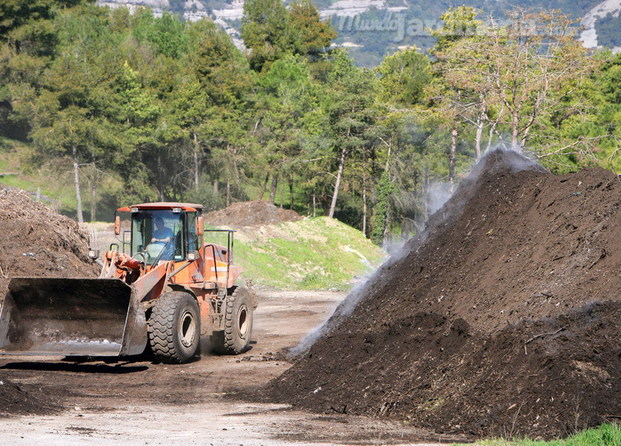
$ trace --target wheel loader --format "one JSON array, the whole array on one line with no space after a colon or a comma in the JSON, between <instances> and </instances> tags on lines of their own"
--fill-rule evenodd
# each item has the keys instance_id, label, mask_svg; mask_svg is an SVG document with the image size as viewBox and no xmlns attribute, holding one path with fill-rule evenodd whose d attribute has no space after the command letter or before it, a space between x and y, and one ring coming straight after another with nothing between
<instances>
[{"instance_id":1,"label":"wheel loader","mask_svg":"<svg viewBox=\"0 0 621 446\"><path fill-rule=\"evenodd\" d=\"M241 269L232 263L233 231L225 230L204 231L201 204L161 202L140 204L118 209L115 216L115 234L122 237L99 259L99 253L93 250L88 254L102 264L99 278L13 278L9 283L9 290L0 309L0 354L22 355L95 356L129 356L142 354L148 345L159 360L166 363L185 363L198 354L201 337L209 342L214 351L224 354L239 354L248 348L252 333L253 313L257 305L256 296L245 287L236 285ZM227 246L202 242L206 232L220 232L226 236ZM128 217L132 229L121 231L121 214Z\"/></svg>"}]
</instances>

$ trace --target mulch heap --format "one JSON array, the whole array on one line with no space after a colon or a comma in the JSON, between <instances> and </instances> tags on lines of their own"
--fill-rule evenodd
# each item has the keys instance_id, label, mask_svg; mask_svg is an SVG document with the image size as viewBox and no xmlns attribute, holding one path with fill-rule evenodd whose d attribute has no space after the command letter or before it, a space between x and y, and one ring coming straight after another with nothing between
<instances>
[{"instance_id":1,"label":"mulch heap","mask_svg":"<svg viewBox=\"0 0 621 446\"><path fill-rule=\"evenodd\" d=\"M88 234L80 229L75 221L56 213L44 205L34 201L25 192L14 189L0 189L0 305L4 297L11 277L96 277L100 268L88 258ZM13 383L4 378L0 369L0 415L17 414L43 414L55 411L59 406L55 400L41 389L34 386Z\"/></svg>"},{"instance_id":2,"label":"mulch heap","mask_svg":"<svg viewBox=\"0 0 621 446\"><path fill-rule=\"evenodd\" d=\"M62 409L61 402L57 394L49 392L37 386L29 385L20 385L1 377L0 371L0 418L15 415L44 415L56 413Z\"/></svg>"},{"instance_id":3,"label":"mulch heap","mask_svg":"<svg viewBox=\"0 0 621 446\"><path fill-rule=\"evenodd\" d=\"M58 214L43 204L32 200L26 192L15 189L0 189L0 265L0 301L6 292L10 277L94 277L100 269L88 257L89 241L87 232L81 230L74 220Z\"/></svg>"},{"instance_id":4,"label":"mulch heap","mask_svg":"<svg viewBox=\"0 0 621 446\"><path fill-rule=\"evenodd\" d=\"M250 201L234 203L222 210L209 212L205 216L205 222L210 225L219 226L240 227L260 225L278 224L284 222L301 220L303 218L299 214L292 210L281 209L270 203L262 201Z\"/></svg>"},{"instance_id":5,"label":"mulch heap","mask_svg":"<svg viewBox=\"0 0 621 446\"><path fill-rule=\"evenodd\" d=\"M561 176L553 176L515 152L495 151L484 158L441 210L432 216L424 233L408 242L403 252L379 269L361 291L349 295L323 329L323 335L283 375L273 380L266 391L270 399L317 411L391 417L446 433L464 434L474 438L494 436L548 438L564 436L582 428L621 418L621 182L615 174L598 168Z\"/></svg>"}]
</instances>

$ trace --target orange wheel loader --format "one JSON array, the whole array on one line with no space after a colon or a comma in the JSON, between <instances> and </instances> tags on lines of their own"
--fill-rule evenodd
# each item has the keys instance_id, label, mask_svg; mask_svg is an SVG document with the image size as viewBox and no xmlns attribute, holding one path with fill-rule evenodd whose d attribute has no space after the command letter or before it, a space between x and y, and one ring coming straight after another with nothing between
<instances>
[{"instance_id":1,"label":"orange wheel loader","mask_svg":"<svg viewBox=\"0 0 621 446\"><path fill-rule=\"evenodd\" d=\"M253 312L257 305L256 297L247 288L235 285L241 270L232 263L233 231L221 230L227 237L227 246L203 242L205 231L203 223L202 205L164 202L140 204L118 209L115 219L115 234L121 235L121 213L130 214L131 230L123 231L123 253L115 242L103 257L101 274L97 279L70 278L12 278L0 312L0 354L24 355L95 356L127 356L143 354L148 344L158 360L167 363L185 363L198 354L201 337L208 339L212 350L224 354L239 354L248 348L253 326ZM97 259L99 253L91 251L90 256Z\"/></svg>"}]
</instances>

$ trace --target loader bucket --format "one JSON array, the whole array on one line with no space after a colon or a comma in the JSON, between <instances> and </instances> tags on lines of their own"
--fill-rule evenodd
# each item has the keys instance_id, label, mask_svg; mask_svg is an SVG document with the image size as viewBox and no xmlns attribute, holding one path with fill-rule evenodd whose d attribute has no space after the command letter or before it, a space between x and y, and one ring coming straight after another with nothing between
<instances>
[{"instance_id":1,"label":"loader bucket","mask_svg":"<svg viewBox=\"0 0 621 446\"><path fill-rule=\"evenodd\" d=\"M134 289L119 279L13 278L9 284L9 289L0 311L0 354L23 355L102 356L135 355L143 352L147 341L147 331L144 313L133 296Z\"/></svg>"}]
</instances>

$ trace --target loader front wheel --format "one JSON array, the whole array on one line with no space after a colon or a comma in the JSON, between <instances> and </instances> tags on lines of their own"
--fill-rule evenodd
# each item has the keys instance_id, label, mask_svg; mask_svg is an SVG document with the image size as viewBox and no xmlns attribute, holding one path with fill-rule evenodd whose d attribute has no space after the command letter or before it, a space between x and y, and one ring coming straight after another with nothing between
<instances>
[{"instance_id":1,"label":"loader front wheel","mask_svg":"<svg viewBox=\"0 0 621 446\"><path fill-rule=\"evenodd\" d=\"M237 355L247 350L249 345L253 326L253 312L254 308L251 297L247 289L242 287L236 287L234 291L226 297L225 318L225 330L214 332L211 338L211 342L213 351L220 354Z\"/></svg>"},{"instance_id":2,"label":"loader front wheel","mask_svg":"<svg viewBox=\"0 0 621 446\"><path fill-rule=\"evenodd\" d=\"M148 323L149 341L154 355L161 361L165 363L185 363L196 355L200 340L200 317L198 305L195 299L188 292L166 292L158 299L153 307Z\"/></svg>"}]
</instances>

